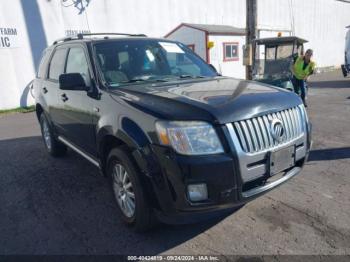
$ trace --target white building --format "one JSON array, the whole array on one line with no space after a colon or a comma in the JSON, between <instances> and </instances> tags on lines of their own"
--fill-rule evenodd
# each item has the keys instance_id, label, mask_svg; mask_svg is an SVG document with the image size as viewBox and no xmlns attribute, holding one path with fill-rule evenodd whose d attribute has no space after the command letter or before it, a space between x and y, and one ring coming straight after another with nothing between
<instances>
[{"instance_id":1,"label":"white building","mask_svg":"<svg viewBox=\"0 0 350 262\"><path fill-rule=\"evenodd\" d=\"M227 25L239 28L245 28L245 15L246 9L245 0L148 0L130 0L126 1L104 0L17 0L7 1L3 0L0 4L0 109L12 108L26 105L33 102L28 93L27 84L35 77L35 69L39 63L42 50L56 39L67 35L71 35L81 31L100 32L115 32L144 33L150 36L161 37L181 23ZM350 22L350 4L333 0L258 0L258 27L261 37L275 35L280 31L310 40L307 46L313 48L316 61L319 67L332 66L338 66L344 62L345 28ZM212 57L216 55L209 53Z\"/></svg>"},{"instance_id":2,"label":"white building","mask_svg":"<svg viewBox=\"0 0 350 262\"><path fill-rule=\"evenodd\" d=\"M165 38L182 42L188 46L209 64L212 64L221 75L230 76L238 78L245 78L245 68L242 62L242 47L245 43L245 29L242 29L231 26L223 25L217 25L195 24L183 23L164 36Z\"/></svg>"}]
</instances>

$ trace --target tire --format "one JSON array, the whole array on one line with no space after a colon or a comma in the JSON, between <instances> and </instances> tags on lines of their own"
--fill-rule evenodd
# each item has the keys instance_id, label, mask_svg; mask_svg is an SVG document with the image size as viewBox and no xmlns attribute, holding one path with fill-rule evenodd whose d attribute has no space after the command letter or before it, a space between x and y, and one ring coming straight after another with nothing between
<instances>
[{"instance_id":1,"label":"tire","mask_svg":"<svg viewBox=\"0 0 350 262\"><path fill-rule=\"evenodd\" d=\"M145 193L140 180L139 173L135 167L125 146L121 146L111 150L107 160L108 166L107 172L118 208L124 222L134 230L137 232L143 232L153 227L155 223L154 218Z\"/></svg>"},{"instance_id":2,"label":"tire","mask_svg":"<svg viewBox=\"0 0 350 262\"><path fill-rule=\"evenodd\" d=\"M43 112L40 116L40 123L42 136L45 146L45 147L49 154L55 157L60 157L65 155L67 151L67 147L56 139L54 135L51 127L44 113Z\"/></svg>"}]
</instances>

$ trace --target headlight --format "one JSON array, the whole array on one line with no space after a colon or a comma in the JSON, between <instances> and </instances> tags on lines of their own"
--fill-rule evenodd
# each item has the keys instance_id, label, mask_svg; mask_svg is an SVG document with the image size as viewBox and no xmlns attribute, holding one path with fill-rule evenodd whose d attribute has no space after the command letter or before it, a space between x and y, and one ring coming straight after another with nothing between
<instances>
[{"instance_id":1,"label":"headlight","mask_svg":"<svg viewBox=\"0 0 350 262\"><path fill-rule=\"evenodd\" d=\"M160 141L162 145L167 145L171 146L177 152L181 154L188 155L196 155L215 154L224 152L222 146L214 128L209 124L205 122L195 121L178 121L166 122L161 121L156 123L156 130Z\"/></svg>"}]
</instances>

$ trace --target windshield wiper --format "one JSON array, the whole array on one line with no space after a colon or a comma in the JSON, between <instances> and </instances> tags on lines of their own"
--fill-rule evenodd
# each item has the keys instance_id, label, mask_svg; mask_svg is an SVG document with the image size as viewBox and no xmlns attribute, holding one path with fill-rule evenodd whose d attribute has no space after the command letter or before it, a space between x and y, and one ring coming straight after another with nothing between
<instances>
[{"instance_id":1,"label":"windshield wiper","mask_svg":"<svg viewBox=\"0 0 350 262\"><path fill-rule=\"evenodd\" d=\"M144 82L148 81L148 80L140 78L135 78L137 79L132 79L119 82L122 83L127 83L140 82Z\"/></svg>"},{"instance_id":2,"label":"windshield wiper","mask_svg":"<svg viewBox=\"0 0 350 262\"><path fill-rule=\"evenodd\" d=\"M202 76L198 75L200 76L194 75L184 75L186 74L178 76L179 79L184 79L193 78L191 79L200 78L205 78L205 76Z\"/></svg>"},{"instance_id":3,"label":"windshield wiper","mask_svg":"<svg viewBox=\"0 0 350 262\"><path fill-rule=\"evenodd\" d=\"M168 82L175 79L192 79L205 78L205 76L187 75L184 74L184 75L177 76L176 78L168 77L170 78L152 78L148 79L144 78L134 78L132 79L119 82L120 84L124 84L140 82Z\"/></svg>"},{"instance_id":4,"label":"windshield wiper","mask_svg":"<svg viewBox=\"0 0 350 262\"><path fill-rule=\"evenodd\" d=\"M148 79L138 78L134 78L136 79L125 80L127 81L122 81L119 83L127 83L142 82L166 82L169 80L161 79Z\"/></svg>"}]
</instances>

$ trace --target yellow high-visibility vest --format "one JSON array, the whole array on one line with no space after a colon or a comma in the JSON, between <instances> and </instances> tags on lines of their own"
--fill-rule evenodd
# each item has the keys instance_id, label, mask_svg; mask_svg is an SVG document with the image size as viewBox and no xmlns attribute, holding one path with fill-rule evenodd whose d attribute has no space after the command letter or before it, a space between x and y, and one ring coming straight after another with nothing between
<instances>
[{"instance_id":1,"label":"yellow high-visibility vest","mask_svg":"<svg viewBox=\"0 0 350 262\"><path fill-rule=\"evenodd\" d=\"M301 80L310 75L315 68L315 63L312 61L310 61L308 65L303 70L304 60L302 56L301 56L299 57L298 57L294 65L294 74L297 79Z\"/></svg>"}]
</instances>

